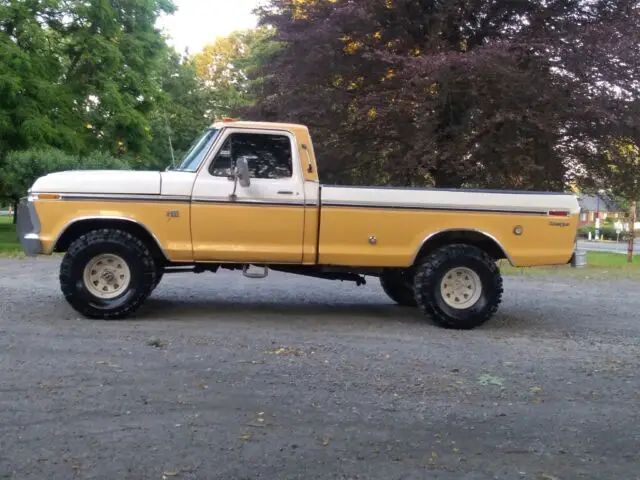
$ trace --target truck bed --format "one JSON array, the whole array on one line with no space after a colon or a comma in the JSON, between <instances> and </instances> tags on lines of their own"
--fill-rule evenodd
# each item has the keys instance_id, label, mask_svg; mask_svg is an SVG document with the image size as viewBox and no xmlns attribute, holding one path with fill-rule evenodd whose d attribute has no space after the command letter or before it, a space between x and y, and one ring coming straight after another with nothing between
<instances>
[{"instance_id":1,"label":"truck bed","mask_svg":"<svg viewBox=\"0 0 640 480\"><path fill-rule=\"evenodd\" d=\"M424 243L437 236L456 231L474 231L497 243L514 266L567 264L572 254L580 208L575 195L563 193L469 190L356 187L328 186L324 185L320 187L320 208L318 262L325 265L396 266L410 266Z\"/></svg>"}]
</instances>

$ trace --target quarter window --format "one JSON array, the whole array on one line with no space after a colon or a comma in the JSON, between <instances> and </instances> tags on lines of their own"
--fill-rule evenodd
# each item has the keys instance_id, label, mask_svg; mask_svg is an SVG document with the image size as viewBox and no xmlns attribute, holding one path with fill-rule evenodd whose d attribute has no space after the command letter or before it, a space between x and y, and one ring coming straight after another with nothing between
<instances>
[{"instance_id":1,"label":"quarter window","mask_svg":"<svg viewBox=\"0 0 640 480\"><path fill-rule=\"evenodd\" d=\"M227 139L211 164L210 173L214 176L224 176L228 177L232 175L232 169L238 158L245 157L248 163L250 173L252 178L276 179L291 177L293 164L291 142L288 136L275 134L232 133Z\"/></svg>"}]
</instances>

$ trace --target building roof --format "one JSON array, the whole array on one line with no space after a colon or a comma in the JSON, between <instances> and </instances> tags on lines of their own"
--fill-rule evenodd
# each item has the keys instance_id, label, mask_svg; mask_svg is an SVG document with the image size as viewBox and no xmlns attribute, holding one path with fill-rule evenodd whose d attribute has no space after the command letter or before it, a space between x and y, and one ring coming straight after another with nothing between
<instances>
[{"instance_id":1,"label":"building roof","mask_svg":"<svg viewBox=\"0 0 640 480\"><path fill-rule=\"evenodd\" d=\"M620 212L621 210L619 206L610 198L605 196L600 195L599 205L598 202L598 195L583 195L578 195L578 201L582 211L592 211L594 212L598 210L602 212Z\"/></svg>"}]
</instances>

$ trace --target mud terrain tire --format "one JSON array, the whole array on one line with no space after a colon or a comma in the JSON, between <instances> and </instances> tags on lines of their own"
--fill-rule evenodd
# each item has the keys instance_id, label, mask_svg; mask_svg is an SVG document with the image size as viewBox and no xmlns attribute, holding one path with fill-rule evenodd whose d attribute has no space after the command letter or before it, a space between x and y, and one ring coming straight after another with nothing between
<instances>
[{"instance_id":1,"label":"mud terrain tire","mask_svg":"<svg viewBox=\"0 0 640 480\"><path fill-rule=\"evenodd\" d=\"M380 277L380 282L384 291L390 298L401 306L414 307L417 305L414 294L413 283L413 279L411 273L406 270L393 269L384 271Z\"/></svg>"},{"instance_id":2,"label":"mud terrain tire","mask_svg":"<svg viewBox=\"0 0 640 480\"><path fill-rule=\"evenodd\" d=\"M414 292L419 309L439 326L446 328L464 330L474 329L488 321L497 311L502 299L503 283L499 269L493 258L477 247L461 244L456 244L439 248L419 261L414 279Z\"/></svg>"},{"instance_id":3,"label":"mud terrain tire","mask_svg":"<svg viewBox=\"0 0 640 480\"><path fill-rule=\"evenodd\" d=\"M65 254L60 267L59 279L62 292L68 303L79 313L87 318L108 320L126 318L137 311L152 291L158 280L156 266L151 252L141 240L128 232L116 229L102 229L91 231L81 236L72 243Z\"/></svg>"}]
</instances>

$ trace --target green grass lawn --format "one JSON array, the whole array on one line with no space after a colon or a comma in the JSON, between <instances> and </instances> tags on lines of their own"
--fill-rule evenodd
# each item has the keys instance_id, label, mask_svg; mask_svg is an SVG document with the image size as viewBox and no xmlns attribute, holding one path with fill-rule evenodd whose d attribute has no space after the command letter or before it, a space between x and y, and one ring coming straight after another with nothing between
<instances>
[{"instance_id":1,"label":"green grass lawn","mask_svg":"<svg viewBox=\"0 0 640 480\"><path fill-rule=\"evenodd\" d=\"M627 264L626 255L613 253L599 252L587 252L587 266L580 268L571 268L570 265L553 267L517 268L512 267L507 261L500 261L499 265L504 275L529 275L533 276L548 275L565 275L585 278L614 277L635 277L640 278L640 255L635 257L633 264ZM10 216L0 216L0 256L21 256L23 252L16 235L15 227Z\"/></svg>"},{"instance_id":2,"label":"green grass lawn","mask_svg":"<svg viewBox=\"0 0 640 480\"><path fill-rule=\"evenodd\" d=\"M514 268L505 260L499 262L500 269L504 275L528 275L533 276L548 275L568 276L588 278L597 278L601 277L612 278L620 278L631 277L640 278L640 256L636 255L632 264L628 264L626 254L622 254L603 252L590 251L586 253L587 259L587 265L580 268L573 268L569 265L546 267L518 268Z\"/></svg>"},{"instance_id":3,"label":"green grass lawn","mask_svg":"<svg viewBox=\"0 0 640 480\"><path fill-rule=\"evenodd\" d=\"M0 216L0 254L7 255L14 255L19 254L23 251L16 236L15 227L12 222L13 218L10 216L4 216Z\"/></svg>"}]
</instances>

